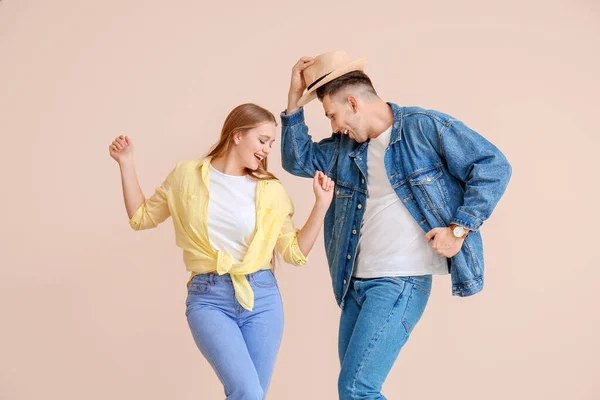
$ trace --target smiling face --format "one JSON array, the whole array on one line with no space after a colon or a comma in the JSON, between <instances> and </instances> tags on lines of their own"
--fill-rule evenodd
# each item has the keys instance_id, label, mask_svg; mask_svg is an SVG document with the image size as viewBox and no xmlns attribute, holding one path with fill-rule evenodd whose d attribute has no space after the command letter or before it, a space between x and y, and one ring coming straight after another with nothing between
<instances>
[{"instance_id":1,"label":"smiling face","mask_svg":"<svg viewBox=\"0 0 600 400\"><path fill-rule=\"evenodd\" d=\"M236 145L232 147L231 151L235 154L242 168L247 168L251 170L257 170L263 160L267 158L271 151L272 146L275 140L276 130L276 125L270 122L266 122L256 127L243 132L235 132L234 137Z\"/></svg>"},{"instance_id":2,"label":"smiling face","mask_svg":"<svg viewBox=\"0 0 600 400\"><path fill-rule=\"evenodd\" d=\"M358 143L362 143L368 140L368 131L365 126L365 119L361 114L361 105L358 97L351 95L343 93L323 96L322 103L326 117L330 120L333 133L339 133L347 135Z\"/></svg>"},{"instance_id":3,"label":"smiling face","mask_svg":"<svg viewBox=\"0 0 600 400\"><path fill-rule=\"evenodd\" d=\"M222 172L235 175L249 175L253 180L276 179L267 169L267 159L276 136L277 121L271 112L253 103L245 103L234 108L225 119L219 140L207 156L213 158L213 162L221 163Z\"/></svg>"}]
</instances>

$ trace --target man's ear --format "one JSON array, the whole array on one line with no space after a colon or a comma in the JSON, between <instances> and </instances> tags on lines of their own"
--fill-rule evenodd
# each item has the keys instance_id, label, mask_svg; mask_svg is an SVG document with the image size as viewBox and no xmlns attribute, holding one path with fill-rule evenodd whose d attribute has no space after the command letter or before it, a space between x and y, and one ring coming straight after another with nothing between
<instances>
[{"instance_id":1,"label":"man's ear","mask_svg":"<svg viewBox=\"0 0 600 400\"><path fill-rule=\"evenodd\" d=\"M353 113L356 114L358 110L358 99L353 95L348 95L347 100L348 103Z\"/></svg>"}]
</instances>

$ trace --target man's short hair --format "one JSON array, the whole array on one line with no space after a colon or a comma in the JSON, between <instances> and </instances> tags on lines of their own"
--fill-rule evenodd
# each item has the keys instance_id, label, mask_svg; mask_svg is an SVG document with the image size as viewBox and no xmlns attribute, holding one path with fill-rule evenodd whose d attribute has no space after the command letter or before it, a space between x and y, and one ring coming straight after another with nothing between
<instances>
[{"instance_id":1,"label":"man's short hair","mask_svg":"<svg viewBox=\"0 0 600 400\"><path fill-rule=\"evenodd\" d=\"M317 97L321 102L326 95L332 96L339 92L343 89L349 87L362 87L368 92L377 95L370 79L363 71L351 71L331 81L317 89Z\"/></svg>"}]
</instances>

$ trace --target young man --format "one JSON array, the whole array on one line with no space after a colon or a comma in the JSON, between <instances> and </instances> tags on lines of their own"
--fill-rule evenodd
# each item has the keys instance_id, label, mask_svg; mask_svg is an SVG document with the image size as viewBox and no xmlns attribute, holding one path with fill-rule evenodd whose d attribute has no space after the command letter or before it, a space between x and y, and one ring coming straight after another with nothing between
<instances>
[{"instance_id":1,"label":"young man","mask_svg":"<svg viewBox=\"0 0 600 400\"><path fill-rule=\"evenodd\" d=\"M316 171L323 171L336 182L335 196L325 219L325 243L335 297L342 310L339 331L339 354L341 369L338 385L340 399L384 399L381 388L399 353L423 313L430 294L432 275L451 274L453 296L470 296L482 290L484 265L482 240L478 229L489 216L505 190L511 175L511 168L505 157L494 145L459 121L445 114L415 107L400 107L379 98L368 76L362 72L366 59L352 61L345 52L336 51L313 58L303 57L293 66L287 109L282 115L282 162L284 169L297 176L313 177ZM324 140L313 142L305 124L302 106L318 96L328 117L334 134Z\"/></svg>"}]
</instances>

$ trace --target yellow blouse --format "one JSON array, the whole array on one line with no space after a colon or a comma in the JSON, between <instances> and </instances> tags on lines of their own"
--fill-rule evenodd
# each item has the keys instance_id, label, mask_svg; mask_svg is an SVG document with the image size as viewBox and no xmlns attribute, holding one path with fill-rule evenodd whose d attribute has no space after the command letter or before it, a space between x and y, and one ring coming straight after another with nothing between
<instances>
[{"instance_id":1,"label":"yellow blouse","mask_svg":"<svg viewBox=\"0 0 600 400\"><path fill-rule=\"evenodd\" d=\"M220 275L230 274L238 302L247 310L252 310L254 303L254 293L245 275L261 270L272 268L273 249L277 250L283 257L286 262L296 265L303 265L307 260L300 250L297 239L298 231L294 226L291 218L294 212L294 205L279 180L261 180L257 182L256 203L257 218L254 236L241 263L235 263L231 254L213 249L209 241L207 219L209 196L209 164L211 159L208 157L201 160L179 162L156 192L142 204L130 220L131 227L136 230L153 228L171 216L175 227L176 243L183 251L186 269L191 272L190 281L194 275L215 272Z\"/></svg>"}]
</instances>

